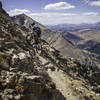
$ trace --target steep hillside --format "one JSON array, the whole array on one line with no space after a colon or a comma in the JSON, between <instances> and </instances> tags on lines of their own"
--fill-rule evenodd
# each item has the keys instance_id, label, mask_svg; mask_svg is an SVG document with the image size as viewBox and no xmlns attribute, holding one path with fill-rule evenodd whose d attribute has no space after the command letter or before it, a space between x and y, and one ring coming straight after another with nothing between
<instances>
[{"instance_id":1,"label":"steep hillside","mask_svg":"<svg viewBox=\"0 0 100 100\"><path fill-rule=\"evenodd\" d=\"M96 71L95 67L91 66L86 66L85 64L81 64L79 63L81 62L70 59L62 57L59 53L60 52L54 49L55 48L50 47L50 45L43 40L41 42L37 50L37 51L31 46L33 45L28 44L25 38L27 32L23 31L19 26L15 24L5 11L1 8L1 2L0 4L0 100L100 100L100 83L99 76L100 78L100 73Z\"/></svg>"},{"instance_id":2,"label":"steep hillside","mask_svg":"<svg viewBox=\"0 0 100 100\"><path fill-rule=\"evenodd\" d=\"M66 38L72 42L74 44L80 48L83 49L87 50L93 53L100 54L99 50L100 52L100 23L98 22L99 23L91 24L84 24L86 23L82 24L75 25L73 24L68 24L60 25L52 26L48 26L49 28L57 31L61 31L61 32L65 38Z\"/></svg>"},{"instance_id":3,"label":"steep hillside","mask_svg":"<svg viewBox=\"0 0 100 100\"><path fill-rule=\"evenodd\" d=\"M80 62L83 63L95 65L94 64L93 60L91 60L91 57L87 56L89 55L83 52L83 51L78 49L69 41L62 36L61 33L50 30L45 27L37 22L36 23L41 27L42 31L42 39L43 39L47 42L52 46L58 50L59 50L62 55L76 59L80 59ZM23 26L31 30L30 25L33 21L34 22L35 21L24 14L20 14L22 15L18 15L11 18L15 21L15 22L21 26Z\"/></svg>"},{"instance_id":4,"label":"steep hillside","mask_svg":"<svg viewBox=\"0 0 100 100\"><path fill-rule=\"evenodd\" d=\"M75 34L79 37L83 39L84 40L82 40L77 44L80 48L88 50L94 53L100 54L100 52L97 51L100 50L100 45L99 47L100 43L100 31L98 30L82 30L80 31L79 31L76 33L73 32L73 34Z\"/></svg>"},{"instance_id":5,"label":"steep hillside","mask_svg":"<svg viewBox=\"0 0 100 100\"><path fill-rule=\"evenodd\" d=\"M25 26L27 28L31 29L31 24L29 24L35 21L37 25L38 24L42 30L46 29L44 26L32 19L24 14L21 14L13 17L12 18L16 23L17 24L21 26Z\"/></svg>"},{"instance_id":6,"label":"steep hillside","mask_svg":"<svg viewBox=\"0 0 100 100\"><path fill-rule=\"evenodd\" d=\"M64 37L66 37L68 39L78 47L81 49L86 50L92 53L90 54L93 55L93 58L96 58L100 60L100 31L99 30L95 30L91 29L93 30L85 29L87 30L81 30L77 32L72 32L68 33L70 32L65 32L63 33ZM74 39L73 37L74 35Z\"/></svg>"},{"instance_id":7,"label":"steep hillside","mask_svg":"<svg viewBox=\"0 0 100 100\"><path fill-rule=\"evenodd\" d=\"M15 24L4 10L0 8L0 100L34 100L32 99L39 100L56 100L54 99L61 100L65 100L64 96L57 90L54 84L51 80L44 68L42 62L41 63L38 59L38 56L36 56L35 51L27 42L25 38L25 33L21 30L19 26Z\"/></svg>"},{"instance_id":8,"label":"steep hillside","mask_svg":"<svg viewBox=\"0 0 100 100\"><path fill-rule=\"evenodd\" d=\"M75 34L73 34L70 32L62 32L62 34L66 39L70 40L73 44L77 46L77 42L78 43L82 40L84 39L80 37Z\"/></svg>"},{"instance_id":9,"label":"steep hillside","mask_svg":"<svg viewBox=\"0 0 100 100\"><path fill-rule=\"evenodd\" d=\"M100 31L98 30L94 30L84 29L86 30L81 30L77 32L63 32L63 35L70 40L77 46L80 45L80 48L89 50L90 49L92 52L92 47L93 47L100 42ZM89 40L90 42L91 40L91 46L90 44ZM89 49L87 49L88 47ZM96 51L96 48L95 49Z\"/></svg>"},{"instance_id":10,"label":"steep hillside","mask_svg":"<svg viewBox=\"0 0 100 100\"><path fill-rule=\"evenodd\" d=\"M90 55L90 56L95 63L96 61L96 65L100 67L100 23L95 23L97 24L83 24L75 25L71 24L67 25L66 24L62 25L52 26L51 29L58 31L60 31L63 36L68 40L72 42L76 47L82 50L88 54L86 55Z\"/></svg>"}]
</instances>

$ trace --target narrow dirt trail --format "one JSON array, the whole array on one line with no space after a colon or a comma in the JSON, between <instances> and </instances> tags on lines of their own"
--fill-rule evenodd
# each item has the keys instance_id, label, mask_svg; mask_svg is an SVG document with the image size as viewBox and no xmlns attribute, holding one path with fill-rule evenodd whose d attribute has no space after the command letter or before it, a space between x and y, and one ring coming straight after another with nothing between
<instances>
[{"instance_id":1,"label":"narrow dirt trail","mask_svg":"<svg viewBox=\"0 0 100 100\"><path fill-rule=\"evenodd\" d=\"M56 67L55 70L56 71L51 71L51 69L48 69L47 72L50 77L55 84L57 89L62 93L62 96L63 94L66 99L67 100L78 100L78 98L75 94L75 97L73 94L73 90L71 89L71 85L72 81L70 77L65 73L61 70L58 71ZM42 57L40 56L38 56L40 61L44 63L43 64L47 63L48 61Z\"/></svg>"},{"instance_id":2,"label":"narrow dirt trail","mask_svg":"<svg viewBox=\"0 0 100 100\"><path fill-rule=\"evenodd\" d=\"M73 90L70 88L71 84L70 86L71 82L71 79L65 74L64 73L62 70L56 71L54 71L48 70L48 73L52 80L56 85L56 88L63 94L66 99L67 100L77 100L77 97L72 94Z\"/></svg>"}]
</instances>

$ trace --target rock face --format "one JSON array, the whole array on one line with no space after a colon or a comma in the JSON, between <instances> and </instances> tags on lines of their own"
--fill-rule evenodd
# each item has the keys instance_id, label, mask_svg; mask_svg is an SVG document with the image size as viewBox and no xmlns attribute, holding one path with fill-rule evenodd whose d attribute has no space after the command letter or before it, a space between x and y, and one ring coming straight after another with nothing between
<instances>
[{"instance_id":1,"label":"rock face","mask_svg":"<svg viewBox=\"0 0 100 100\"><path fill-rule=\"evenodd\" d=\"M56 50L43 40L41 42L37 50L30 45L26 40L26 38L27 32L23 31L17 24L15 24L5 11L2 9L0 9L0 100L100 100L100 87L97 81L90 81L93 77L95 72L96 72L94 67L80 64L80 62L75 60L71 58L69 59L64 57L60 55L59 51Z\"/></svg>"}]
</instances>

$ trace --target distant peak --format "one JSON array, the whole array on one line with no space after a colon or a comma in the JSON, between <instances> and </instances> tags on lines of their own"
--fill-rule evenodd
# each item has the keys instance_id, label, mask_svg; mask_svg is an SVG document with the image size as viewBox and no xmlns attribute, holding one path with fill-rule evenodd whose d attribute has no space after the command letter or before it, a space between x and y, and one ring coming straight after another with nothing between
<instances>
[{"instance_id":1,"label":"distant peak","mask_svg":"<svg viewBox=\"0 0 100 100\"><path fill-rule=\"evenodd\" d=\"M28 16L26 14L22 13L22 14L19 15L23 16Z\"/></svg>"},{"instance_id":2,"label":"distant peak","mask_svg":"<svg viewBox=\"0 0 100 100\"><path fill-rule=\"evenodd\" d=\"M17 15L14 16L12 17L21 16L29 17L25 14L24 13Z\"/></svg>"}]
</instances>

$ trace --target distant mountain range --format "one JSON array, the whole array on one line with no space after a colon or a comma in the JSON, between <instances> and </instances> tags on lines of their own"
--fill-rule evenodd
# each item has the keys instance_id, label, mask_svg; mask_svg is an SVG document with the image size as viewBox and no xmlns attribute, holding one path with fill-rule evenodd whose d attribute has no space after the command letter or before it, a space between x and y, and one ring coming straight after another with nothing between
<instances>
[{"instance_id":1,"label":"distant mountain range","mask_svg":"<svg viewBox=\"0 0 100 100\"><path fill-rule=\"evenodd\" d=\"M73 32L85 29L93 29L100 30L100 22L92 24L82 23L84 24L65 24L51 25L46 26L50 29L52 29L56 31L64 31L62 32L66 31L69 32Z\"/></svg>"}]
</instances>

